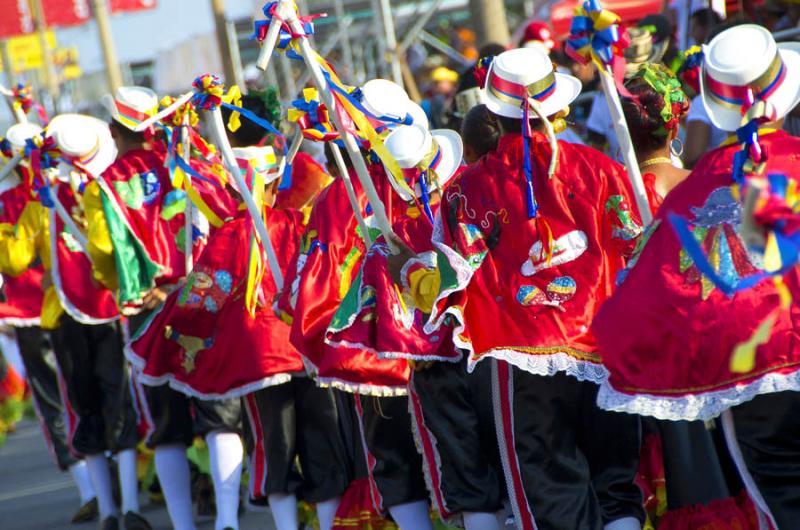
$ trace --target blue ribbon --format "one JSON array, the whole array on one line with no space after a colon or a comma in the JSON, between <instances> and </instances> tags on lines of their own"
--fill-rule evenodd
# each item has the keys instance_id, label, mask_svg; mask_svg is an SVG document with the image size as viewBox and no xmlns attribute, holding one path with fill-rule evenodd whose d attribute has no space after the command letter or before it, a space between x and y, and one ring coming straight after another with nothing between
<instances>
[{"instance_id":1,"label":"blue ribbon","mask_svg":"<svg viewBox=\"0 0 800 530\"><path fill-rule=\"evenodd\" d=\"M530 144L532 137L530 134L529 110L527 100L523 104L523 167L526 180L526 201L529 220L535 218L538 212L538 205L535 199L532 180L532 170Z\"/></svg>"}]
</instances>

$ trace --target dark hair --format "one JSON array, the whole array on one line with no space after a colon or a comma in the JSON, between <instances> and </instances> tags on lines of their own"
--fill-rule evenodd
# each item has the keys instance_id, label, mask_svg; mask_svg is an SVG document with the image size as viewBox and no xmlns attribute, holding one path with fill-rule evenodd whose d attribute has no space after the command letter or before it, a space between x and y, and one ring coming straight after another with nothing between
<instances>
[{"instance_id":1,"label":"dark hair","mask_svg":"<svg viewBox=\"0 0 800 530\"><path fill-rule=\"evenodd\" d=\"M468 111L463 120L461 127L461 135L465 144L469 145L476 154L480 157L497 148L500 132L495 118L488 110L485 104L479 104Z\"/></svg>"},{"instance_id":2,"label":"dark hair","mask_svg":"<svg viewBox=\"0 0 800 530\"><path fill-rule=\"evenodd\" d=\"M493 115L498 125L500 135L510 133L522 133L522 128L523 120L518 118L511 118L498 115ZM533 130L543 130L543 126L539 119L532 118L530 121Z\"/></svg>"},{"instance_id":3,"label":"dark hair","mask_svg":"<svg viewBox=\"0 0 800 530\"><path fill-rule=\"evenodd\" d=\"M719 14L710 8L703 8L692 12L691 19L692 24L697 24L701 25L705 28L710 29L716 27L722 20Z\"/></svg>"},{"instance_id":4,"label":"dark hair","mask_svg":"<svg viewBox=\"0 0 800 530\"><path fill-rule=\"evenodd\" d=\"M335 161L330 143L331 142L324 142L324 152L326 159L327 163L330 167L334 167L338 172L338 167ZM352 162L348 153L344 152L345 153L341 153L343 161L345 166L348 170L353 168Z\"/></svg>"},{"instance_id":5,"label":"dark hair","mask_svg":"<svg viewBox=\"0 0 800 530\"><path fill-rule=\"evenodd\" d=\"M267 133L267 131L257 124L246 118L242 117L240 128L235 131L230 133L234 143L238 146L250 146L259 144ZM271 121L272 118L266 105L262 98L251 95L246 95L242 97L241 106L260 117ZM221 109L225 123L227 123L232 113L230 109L223 107Z\"/></svg>"},{"instance_id":6,"label":"dark hair","mask_svg":"<svg viewBox=\"0 0 800 530\"><path fill-rule=\"evenodd\" d=\"M143 132L135 132L124 125L113 119L108 126L115 131L118 137L128 144L145 144L145 137Z\"/></svg>"},{"instance_id":7,"label":"dark hair","mask_svg":"<svg viewBox=\"0 0 800 530\"><path fill-rule=\"evenodd\" d=\"M499 55L507 50L508 48L498 43L487 43L479 49L479 57L483 57L494 56Z\"/></svg>"}]
</instances>

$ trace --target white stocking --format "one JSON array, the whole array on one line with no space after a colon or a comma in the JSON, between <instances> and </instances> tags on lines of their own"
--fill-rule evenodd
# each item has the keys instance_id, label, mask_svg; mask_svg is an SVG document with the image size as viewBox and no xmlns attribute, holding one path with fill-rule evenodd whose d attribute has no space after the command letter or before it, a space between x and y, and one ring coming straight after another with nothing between
<instances>
[{"instance_id":1,"label":"white stocking","mask_svg":"<svg viewBox=\"0 0 800 530\"><path fill-rule=\"evenodd\" d=\"M160 445L155 448L155 464L160 486L166 502L168 511L174 530L195 530L193 518L189 464L186 455L186 448L180 444L174 445Z\"/></svg>"},{"instance_id":2,"label":"white stocking","mask_svg":"<svg viewBox=\"0 0 800 530\"><path fill-rule=\"evenodd\" d=\"M215 530L222 530L226 528L238 529L239 492L243 455L243 447L241 439L237 433L214 431L206 435L206 440L209 450L211 474L215 492L217 515L215 526Z\"/></svg>"},{"instance_id":3,"label":"white stocking","mask_svg":"<svg viewBox=\"0 0 800 530\"><path fill-rule=\"evenodd\" d=\"M295 495L289 494L273 494L268 496L269 505L277 530L297 530L298 526L297 499Z\"/></svg>"}]
</instances>

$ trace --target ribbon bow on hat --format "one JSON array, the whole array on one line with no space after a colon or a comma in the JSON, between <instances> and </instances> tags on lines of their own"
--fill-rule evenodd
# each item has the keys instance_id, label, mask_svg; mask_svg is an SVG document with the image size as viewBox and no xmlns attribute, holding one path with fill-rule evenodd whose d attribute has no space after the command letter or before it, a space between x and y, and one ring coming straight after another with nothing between
<instances>
[{"instance_id":1,"label":"ribbon bow on hat","mask_svg":"<svg viewBox=\"0 0 800 530\"><path fill-rule=\"evenodd\" d=\"M610 11L602 8L598 0L587 0L576 7L570 30L570 35L566 44L566 51L569 56L583 65L592 60L602 71L610 66L620 94L627 96L627 92L621 84L624 78L625 62L623 51L629 44L629 38L625 30L620 30L618 23L621 17Z\"/></svg>"}]
</instances>

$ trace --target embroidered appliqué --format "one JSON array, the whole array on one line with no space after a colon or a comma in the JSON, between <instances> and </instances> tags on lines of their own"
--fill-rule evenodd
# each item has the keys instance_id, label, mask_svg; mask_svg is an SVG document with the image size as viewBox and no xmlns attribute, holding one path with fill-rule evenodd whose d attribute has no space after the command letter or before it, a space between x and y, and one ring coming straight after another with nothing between
<instances>
[{"instance_id":1,"label":"embroidered appliqu\u00e9","mask_svg":"<svg viewBox=\"0 0 800 530\"><path fill-rule=\"evenodd\" d=\"M606 213L612 213L612 227L613 225L612 238L619 239L625 241L629 241L635 238L641 234L643 230L642 226L635 222L633 219L630 206L622 195L611 195L608 199L605 205L605 209Z\"/></svg>"},{"instance_id":2,"label":"embroidered appliqu\u00e9","mask_svg":"<svg viewBox=\"0 0 800 530\"><path fill-rule=\"evenodd\" d=\"M113 185L117 193L126 205L130 208L136 210L140 209L144 202L144 195L141 176L137 174L127 181L113 181Z\"/></svg>"},{"instance_id":3,"label":"embroidered appliqu\u00e9","mask_svg":"<svg viewBox=\"0 0 800 530\"><path fill-rule=\"evenodd\" d=\"M559 238L553 243L552 254L549 264L541 241L537 241L531 248L529 252L529 259L524 262L521 268L521 273L525 276L531 276L543 270L570 262L575 260L583 254L588 248L588 238L584 232L579 230L574 230Z\"/></svg>"},{"instance_id":4,"label":"embroidered appliqu\u00e9","mask_svg":"<svg viewBox=\"0 0 800 530\"><path fill-rule=\"evenodd\" d=\"M464 258L474 270L478 268L488 253L488 247L484 239L484 234L476 225L467 223L459 223L455 236L457 240L456 248L458 249Z\"/></svg>"},{"instance_id":5,"label":"embroidered appliqu\u00e9","mask_svg":"<svg viewBox=\"0 0 800 530\"><path fill-rule=\"evenodd\" d=\"M517 302L526 307L537 305L544 305L558 308L563 310L562 305L574 297L577 288L575 280L569 276L562 276L555 279L549 283L544 291L538 287L533 285L525 285L520 287L517 292L516 297Z\"/></svg>"},{"instance_id":6,"label":"embroidered appliqu\u00e9","mask_svg":"<svg viewBox=\"0 0 800 530\"><path fill-rule=\"evenodd\" d=\"M640 239L638 240L632 256L625 268L618 273L616 280L616 285L619 286L624 282L631 269L636 265L647 243L652 235L661 223L661 219L656 219L649 225Z\"/></svg>"},{"instance_id":7,"label":"embroidered appliqu\u00e9","mask_svg":"<svg viewBox=\"0 0 800 530\"><path fill-rule=\"evenodd\" d=\"M143 200L144 204L150 204L157 198L161 189L161 185L157 174L155 170L151 170L142 174L141 175L143 193Z\"/></svg>"},{"instance_id":8,"label":"embroidered appliqu\u00e9","mask_svg":"<svg viewBox=\"0 0 800 530\"><path fill-rule=\"evenodd\" d=\"M693 235L706 253L713 268L726 282L735 283L740 277L750 275L762 268L762 261L748 252L738 233L741 220L741 204L733 198L730 187L721 187L713 191L708 197L702 207L695 207L691 209L693 216ZM712 282L700 273L688 253L681 249L679 255L679 271L685 274L685 285L691 285L699 282L701 286L701 295L703 300L707 299L715 288Z\"/></svg>"},{"instance_id":9,"label":"embroidered appliqu\u00e9","mask_svg":"<svg viewBox=\"0 0 800 530\"><path fill-rule=\"evenodd\" d=\"M200 351L207 349L213 346L214 342L213 338L205 338L181 334L175 330L170 326L165 326L164 331L166 338L179 344L184 349L181 360L181 365L184 371L189 374L195 370L196 366L197 357Z\"/></svg>"},{"instance_id":10,"label":"embroidered appliqu\u00e9","mask_svg":"<svg viewBox=\"0 0 800 530\"><path fill-rule=\"evenodd\" d=\"M204 309L212 313L217 313L224 304L233 289L231 274L223 270L212 271L206 268L196 269L188 276L187 281L178 298L178 306L193 309Z\"/></svg>"}]
</instances>

